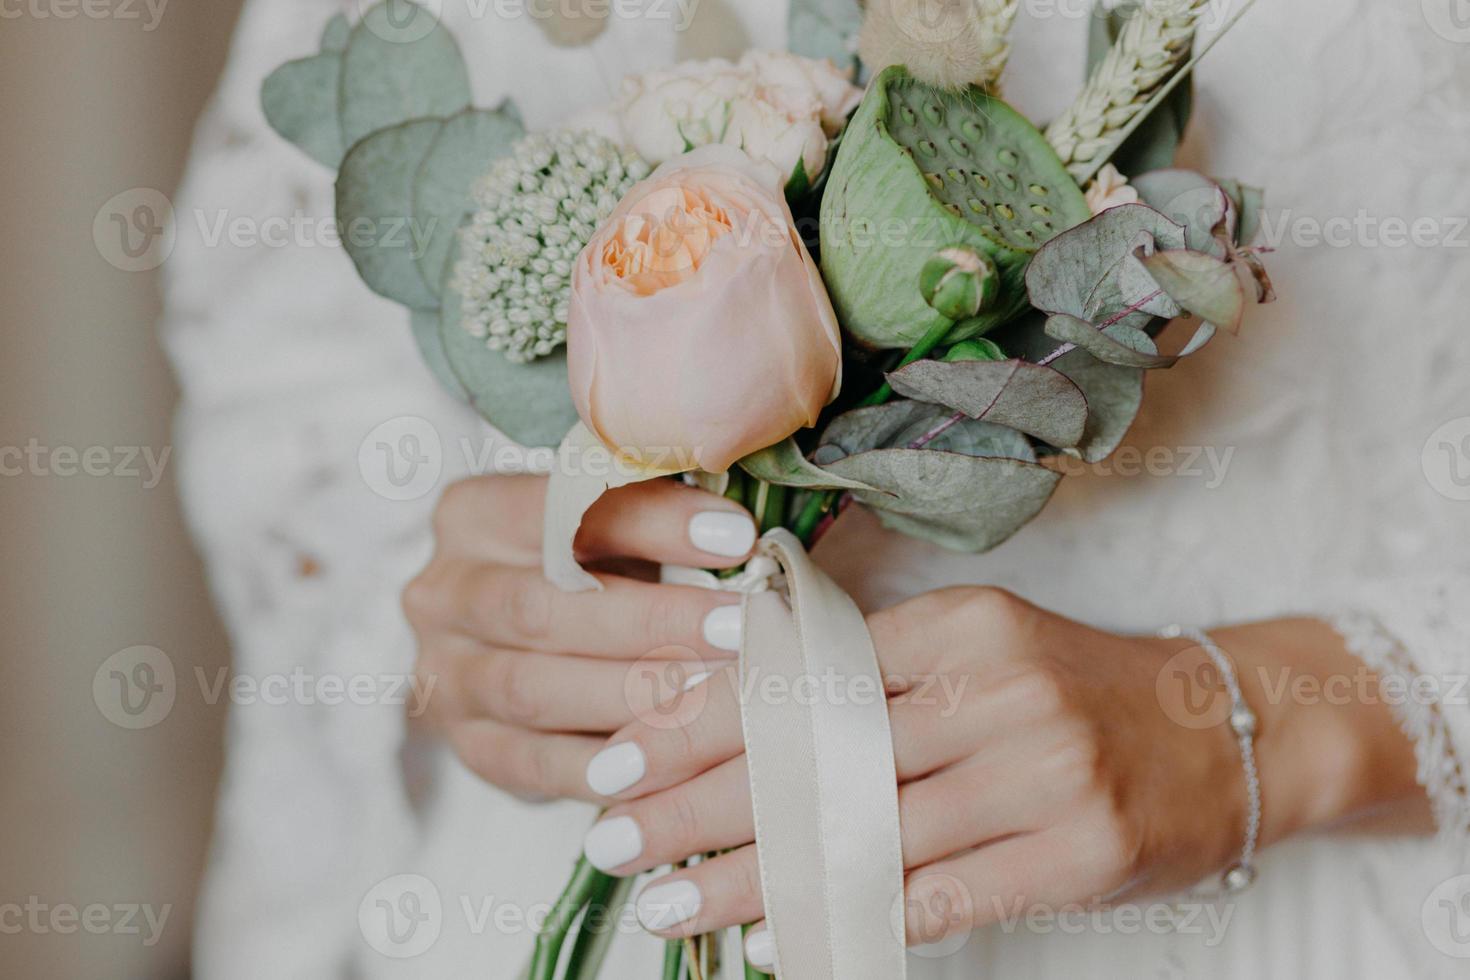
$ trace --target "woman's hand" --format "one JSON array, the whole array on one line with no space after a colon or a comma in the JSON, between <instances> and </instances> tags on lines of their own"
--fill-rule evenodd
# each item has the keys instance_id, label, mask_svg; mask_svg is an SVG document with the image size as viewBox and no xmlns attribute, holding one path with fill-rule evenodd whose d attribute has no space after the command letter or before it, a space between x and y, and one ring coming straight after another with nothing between
<instances>
[{"instance_id":1,"label":"woman's hand","mask_svg":"<svg viewBox=\"0 0 1470 980\"><path fill-rule=\"evenodd\" d=\"M565 595L544 580L541 571L541 532L546 479L531 477L482 477L458 483L447 490L435 513L436 555L404 591L404 608L419 640L418 675L437 678L424 720L447 739L464 763L487 781L513 792L538 797L599 798L583 778L588 763L606 739L670 693L664 688L729 662L740 642L736 596L694 587L664 586L627 575L601 574L604 592ZM755 528L747 512L726 499L662 479L609 493L590 510L576 544L582 562L622 562L623 572L648 573L647 561L718 569L742 564L755 543Z\"/></svg>"},{"instance_id":2,"label":"woman's hand","mask_svg":"<svg viewBox=\"0 0 1470 980\"><path fill-rule=\"evenodd\" d=\"M1223 692L1197 686L1207 657L1187 641L1116 636L1053 615L998 590L966 588L932 593L871 617L868 622L887 682L898 778L909 942L929 944L1030 908L1091 904L1138 890L1164 890L1192 884L1236 861L1244 840L1248 804L1238 743L1224 722L1230 702ZM733 669L706 681L710 690L671 709L682 726L631 724L591 764L588 778L620 800L590 832L585 846L591 863L622 876L705 853L731 852L653 882L641 893L638 908L645 926L665 937L696 934L759 920L763 910ZM1290 621L1217 631L1260 718L1258 746L1265 785L1266 843L1379 801L1415 794L1413 752L1382 704L1338 710L1269 703L1259 682L1281 663L1303 674L1361 670L1329 628L1313 621ZM748 944L755 965L770 968L768 936ZM764 697L758 679L747 693Z\"/></svg>"}]
</instances>

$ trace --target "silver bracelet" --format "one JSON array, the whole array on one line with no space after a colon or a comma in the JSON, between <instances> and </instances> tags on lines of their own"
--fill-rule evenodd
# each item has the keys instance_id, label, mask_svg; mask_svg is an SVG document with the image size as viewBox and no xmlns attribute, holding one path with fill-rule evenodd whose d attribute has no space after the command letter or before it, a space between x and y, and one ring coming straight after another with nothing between
<instances>
[{"instance_id":1,"label":"silver bracelet","mask_svg":"<svg viewBox=\"0 0 1470 980\"><path fill-rule=\"evenodd\" d=\"M1220 672L1232 701L1229 723L1238 740L1245 772L1249 811L1245 840L1239 860L1223 873L1222 884L1226 892L1234 894L1248 889L1258 876L1254 862L1262 819L1262 801L1261 784L1256 762L1254 741L1257 729L1257 718L1244 698L1233 663L1220 647L1202 630L1175 624L1160 630L1159 637L1166 639L1189 639L1206 652Z\"/></svg>"}]
</instances>

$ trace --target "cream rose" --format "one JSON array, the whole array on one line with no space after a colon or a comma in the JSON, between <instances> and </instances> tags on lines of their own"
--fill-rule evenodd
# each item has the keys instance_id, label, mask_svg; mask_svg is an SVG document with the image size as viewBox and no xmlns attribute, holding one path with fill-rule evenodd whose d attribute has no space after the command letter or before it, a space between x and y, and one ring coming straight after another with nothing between
<instances>
[{"instance_id":1,"label":"cream rose","mask_svg":"<svg viewBox=\"0 0 1470 980\"><path fill-rule=\"evenodd\" d=\"M584 423L603 443L646 463L678 463L722 473L739 458L777 443L815 420L840 383L841 343L836 317L818 272L795 229L776 169L728 146L708 146L668 162L631 190L581 254L573 270L568 335L569 376L573 399Z\"/></svg>"},{"instance_id":2,"label":"cream rose","mask_svg":"<svg viewBox=\"0 0 1470 980\"><path fill-rule=\"evenodd\" d=\"M831 61L810 59L780 51L752 51L736 63L721 59L696 61L626 79L612 111L624 139L641 157L655 164L667 161L692 148L719 143L740 147L755 158L771 161L788 180L802 162L808 177L815 180L824 167L831 138L840 131L847 115L861 101L862 93Z\"/></svg>"}]
</instances>

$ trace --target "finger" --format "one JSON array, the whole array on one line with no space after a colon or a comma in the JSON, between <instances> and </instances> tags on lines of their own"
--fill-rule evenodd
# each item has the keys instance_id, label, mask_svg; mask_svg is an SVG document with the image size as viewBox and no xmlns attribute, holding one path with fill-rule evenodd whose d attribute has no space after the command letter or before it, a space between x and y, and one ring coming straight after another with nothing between
<instances>
[{"instance_id":1,"label":"finger","mask_svg":"<svg viewBox=\"0 0 1470 980\"><path fill-rule=\"evenodd\" d=\"M584 838L584 856L599 870L625 877L686 859L694 855L726 850L754 841L754 825L745 757L741 756L674 788L637 801L613 806Z\"/></svg>"},{"instance_id":2,"label":"finger","mask_svg":"<svg viewBox=\"0 0 1470 980\"><path fill-rule=\"evenodd\" d=\"M776 958L774 935L764 919L750 927L745 936L743 950L747 962L758 971L767 975L775 974Z\"/></svg>"},{"instance_id":3,"label":"finger","mask_svg":"<svg viewBox=\"0 0 1470 980\"><path fill-rule=\"evenodd\" d=\"M910 946L930 945L951 940L1020 913L1038 903L1066 904L1076 895L1099 894L1070 867L1068 843L1049 834L1032 834L1011 838L955 858L924 867L907 876L904 905L907 941Z\"/></svg>"},{"instance_id":4,"label":"finger","mask_svg":"<svg viewBox=\"0 0 1470 980\"><path fill-rule=\"evenodd\" d=\"M542 527L547 479L541 476L520 475L516 476L488 475L461 480L447 487L435 507L433 524L437 548L441 554L534 567L541 564Z\"/></svg>"},{"instance_id":5,"label":"finger","mask_svg":"<svg viewBox=\"0 0 1470 980\"><path fill-rule=\"evenodd\" d=\"M757 849L751 844L654 881L647 885L639 895L635 907L640 924L648 931L667 938L695 936L762 919L764 914Z\"/></svg>"},{"instance_id":6,"label":"finger","mask_svg":"<svg viewBox=\"0 0 1470 980\"><path fill-rule=\"evenodd\" d=\"M1016 665L985 664L924 678L890 701L889 709L899 781L918 779L971 755L979 746L996 743L1024 748L1035 724L1055 708L1056 693L1041 674Z\"/></svg>"},{"instance_id":7,"label":"finger","mask_svg":"<svg viewBox=\"0 0 1470 980\"><path fill-rule=\"evenodd\" d=\"M676 786L744 753L741 713L737 695L738 671L732 665L717 669L695 690L659 715L644 714L611 737L608 746L590 762L587 775L590 788L610 798L632 799Z\"/></svg>"},{"instance_id":8,"label":"finger","mask_svg":"<svg viewBox=\"0 0 1470 980\"><path fill-rule=\"evenodd\" d=\"M537 797L594 800L582 777L587 761L601 745L601 739L585 736L533 733L492 721L476 720L454 726L447 738L460 759L469 769L488 782L516 794Z\"/></svg>"},{"instance_id":9,"label":"finger","mask_svg":"<svg viewBox=\"0 0 1470 980\"><path fill-rule=\"evenodd\" d=\"M731 568L742 564L752 553L757 537L757 528L750 514L737 504L721 496L670 480L654 480L608 492L588 511L576 540L577 556L584 561L618 557L643 559L659 563L706 568Z\"/></svg>"},{"instance_id":10,"label":"finger","mask_svg":"<svg viewBox=\"0 0 1470 980\"><path fill-rule=\"evenodd\" d=\"M688 586L656 585L613 576L601 576L602 591L568 594L545 580L540 571L457 559L436 560L406 591L404 601L411 623L438 625L492 646L633 660L670 646L683 647L703 659L721 660L739 648L740 623L738 597L728 593Z\"/></svg>"},{"instance_id":11,"label":"finger","mask_svg":"<svg viewBox=\"0 0 1470 980\"><path fill-rule=\"evenodd\" d=\"M541 731L606 735L628 725L640 717L656 717L662 705L663 685L643 682L642 673L664 669L684 679L708 671L705 661L694 658L656 664L648 659L632 666L624 662L585 657L495 649L455 660L456 679L469 715Z\"/></svg>"}]
</instances>

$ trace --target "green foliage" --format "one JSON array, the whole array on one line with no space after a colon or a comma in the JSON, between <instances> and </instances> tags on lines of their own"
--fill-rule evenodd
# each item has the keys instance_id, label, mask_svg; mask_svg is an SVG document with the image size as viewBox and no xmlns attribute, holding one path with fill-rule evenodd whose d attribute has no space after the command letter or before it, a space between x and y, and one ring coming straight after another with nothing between
<instances>
[{"instance_id":1,"label":"green foliage","mask_svg":"<svg viewBox=\"0 0 1470 980\"><path fill-rule=\"evenodd\" d=\"M776 485L809 489L827 489L850 490L874 489L858 481L842 479L808 461L792 437L783 442L741 459L740 467L755 478Z\"/></svg>"},{"instance_id":2,"label":"green foliage","mask_svg":"<svg viewBox=\"0 0 1470 980\"><path fill-rule=\"evenodd\" d=\"M497 110L468 109L447 119L417 169L412 191L412 211L417 218L432 223L424 229L428 241L417 259L424 281L436 287L442 281L459 227L474 209L473 184L490 169L491 162L509 152L525 130L507 103Z\"/></svg>"},{"instance_id":3,"label":"green foliage","mask_svg":"<svg viewBox=\"0 0 1470 980\"><path fill-rule=\"evenodd\" d=\"M375 131L425 117L450 117L471 105L469 74L456 42L430 11L406 0L388 0L368 10L352 31L343 57L340 90L341 123L344 140L349 147Z\"/></svg>"},{"instance_id":4,"label":"green foliage","mask_svg":"<svg viewBox=\"0 0 1470 980\"><path fill-rule=\"evenodd\" d=\"M379 131L355 144L343 161L337 184L336 210L343 229L343 244L366 284L376 292L414 310L430 311L439 307L439 294L426 283L417 261L426 234L413 213L413 188L419 167L444 124L440 119L418 119Z\"/></svg>"},{"instance_id":5,"label":"green foliage","mask_svg":"<svg viewBox=\"0 0 1470 980\"><path fill-rule=\"evenodd\" d=\"M281 65L263 83L261 101L265 117L274 130L323 165L334 169L340 164L345 148L338 112L338 96L342 59L340 53L328 52Z\"/></svg>"},{"instance_id":6,"label":"green foliage","mask_svg":"<svg viewBox=\"0 0 1470 980\"><path fill-rule=\"evenodd\" d=\"M861 26L863 13L861 0L790 0L788 18L790 48L795 53L815 58L829 58L840 67L847 68L856 65L855 40Z\"/></svg>"},{"instance_id":7,"label":"green foliage","mask_svg":"<svg viewBox=\"0 0 1470 980\"><path fill-rule=\"evenodd\" d=\"M898 394L963 412L967 416L1009 426L1058 447L1074 447L1082 440L1088 406L1080 389L1064 375L1050 368L1014 359L1002 361L973 360L949 363L931 360L915 362L889 375L889 382Z\"/></svg>"}]
</instances>

